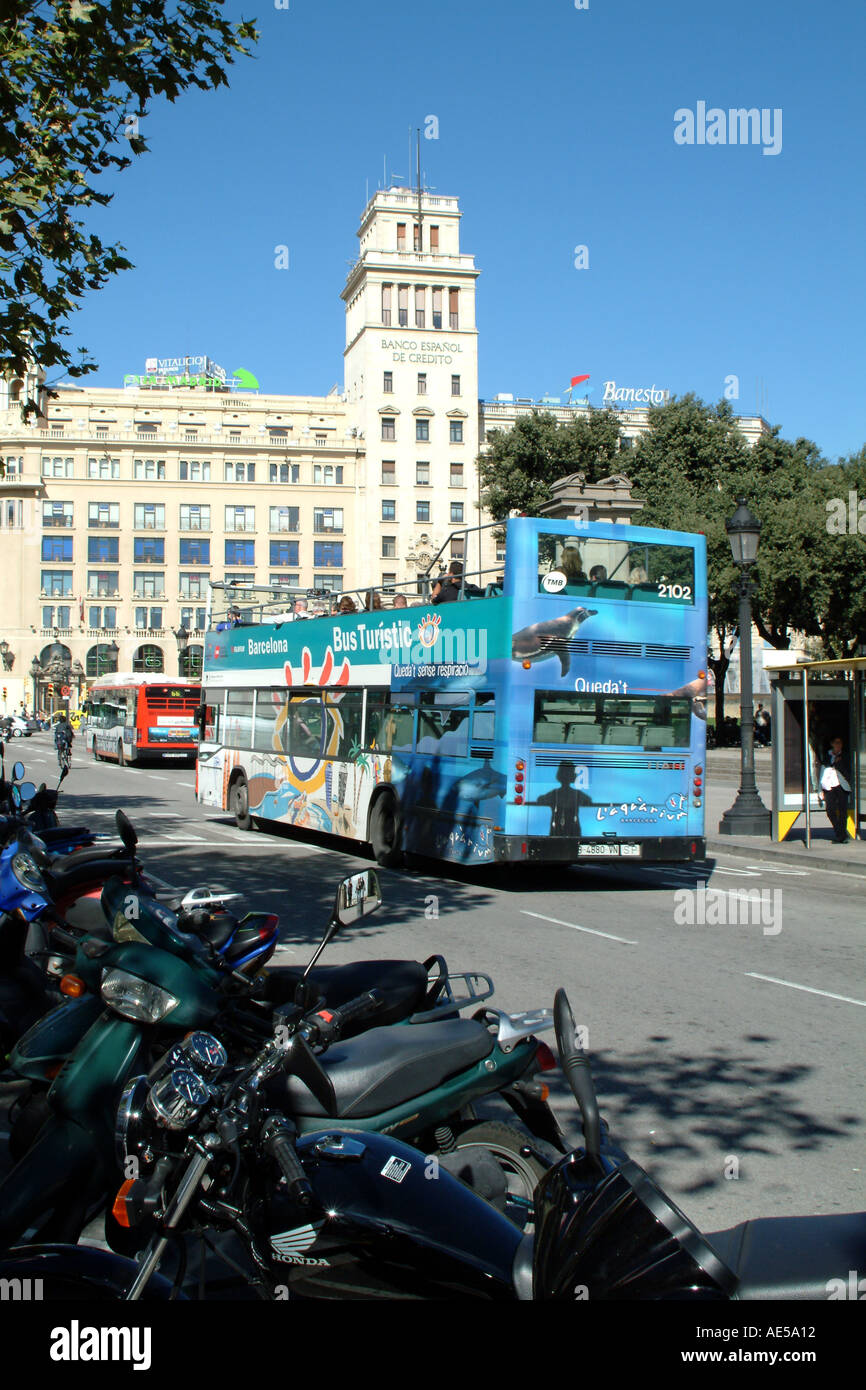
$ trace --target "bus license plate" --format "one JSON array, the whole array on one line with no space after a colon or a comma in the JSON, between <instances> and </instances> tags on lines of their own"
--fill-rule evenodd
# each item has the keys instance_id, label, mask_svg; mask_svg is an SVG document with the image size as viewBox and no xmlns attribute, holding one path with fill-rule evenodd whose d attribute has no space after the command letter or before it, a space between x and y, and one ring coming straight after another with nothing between
<instances>
[{"instance_id":1,"label":"bus license plate","mask_svg":"<svg viewBox=\"0 0 866 1390\"><path fill-rule=\"evenodd\" d=\"M578 853L579 857L590 856L615 857L640 857L641 847L635 844L584 844L579 847Z\"/></svg>"}]
</instances>

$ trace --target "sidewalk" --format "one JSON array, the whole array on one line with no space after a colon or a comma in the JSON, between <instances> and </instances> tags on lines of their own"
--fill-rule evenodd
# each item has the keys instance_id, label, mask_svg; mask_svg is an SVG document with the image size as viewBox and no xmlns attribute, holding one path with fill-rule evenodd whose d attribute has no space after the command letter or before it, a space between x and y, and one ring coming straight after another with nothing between
<instances>
[{"instance_id":1,"label":"sidewalk","mask_svg":"<svg viewBox=\"0 0 866 1390\"><path fill-rule=\"evenodd\" d=\"M841 846L835 842L831 826L823 810L812 812L811 847L807 849L805 842L805 816L801 815L786 839L778 844L768 836L731 836L719 834L718 827L723 816L735 800L739 784L740 748L707 750L706 759L706 788L705 811L706 839L708 856L724 853L742 857L769 859L802 867L813 866L866 876L866 840L862 839ZM770 749L756 748L756 780L761 797L769 812L771 806Z\"/></svg>"}]
</instances>

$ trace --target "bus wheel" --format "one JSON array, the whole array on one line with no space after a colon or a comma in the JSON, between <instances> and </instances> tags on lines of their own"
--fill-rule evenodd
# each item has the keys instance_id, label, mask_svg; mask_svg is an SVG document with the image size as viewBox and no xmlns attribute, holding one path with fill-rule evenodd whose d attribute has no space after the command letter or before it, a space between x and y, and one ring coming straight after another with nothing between
<instances>
[{"instance_id":1,"label":"bus wheel","mask_svg":"<svg viewBox=\"0 0 866 1390\"><path fill-rule=\"evenodd\" d=\"M124 751L122 742L119 742L117 748L117 757L118 765L122 768L125 764Z\"/></svg>"},{"instance_id":2,"label":"bus wheel","mask_svg":"<svg viewBox=\"0 0 866 1390\"><path fill-rule=\"evenodd\" d=\"M384 867L395 867L402 861L400 817L395 799L389 795L382 795L375 804L371 813L370 828L370 840L377 863Z\"/></svg>"},{"instance_id":3,"label":"bus wheel","mask_svg":"<svg viewBox=\"0 0 866 1390\"><path fill-rule=\"evenodd\" d=\"M237 827L241 830L248 831L253 828L253 821L249 809L249 798L248 785L245 777L241 774L232 785L230 806L233 813Z\"/></svg>"}]
</instances>

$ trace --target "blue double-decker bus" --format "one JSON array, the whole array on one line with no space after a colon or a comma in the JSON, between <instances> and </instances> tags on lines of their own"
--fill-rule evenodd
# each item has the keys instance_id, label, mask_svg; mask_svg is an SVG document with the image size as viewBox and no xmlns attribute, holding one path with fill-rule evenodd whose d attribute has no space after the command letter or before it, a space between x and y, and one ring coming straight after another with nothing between
<instances>
[{"instance_id":1,"label":"blue double-decker bus","mask_svg":"<svg viewBox=\"0 0 866 1390\"><path fill-rule=\"evenodd\" d=\"M505 523L505 560L490 582L470 585L463 576L457 601L436 603L415 592L406 606L279 620L249 610L240 627L219 623L206 634L197 800L232 812L241 828L274 821L370 843L380 864L397 864L404 851L461 862L575 862L614 858L653 861L703 860L707 604L704 536L625 525L519 517Z\"/></svg>"}]
</instances>

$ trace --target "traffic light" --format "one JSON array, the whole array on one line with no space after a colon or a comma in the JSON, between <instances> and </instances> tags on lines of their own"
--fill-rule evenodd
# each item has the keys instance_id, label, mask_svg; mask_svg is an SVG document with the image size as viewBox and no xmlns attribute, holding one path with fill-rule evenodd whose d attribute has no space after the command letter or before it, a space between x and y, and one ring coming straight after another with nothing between
<instances>
[{"instance_id":1,"label":"traffic light","mask_svg":"<svg viewBox=\"0 0 866 1390\"><path fill-rule=\"evenodd\" d=\"M4 686L2 689L2 696L4 703L7 699L7 688Z\"/></svg>"},{"instance_id":2,"label":"traffic light","mask_svg":"<svg viewBox=\"0 0 866 1390\"><path fill-rule=\"evenodd\" d=\"M54 693L54 684L49 682L47 686L47 694L52 697Z\"/></svg>"}]
</instances>

